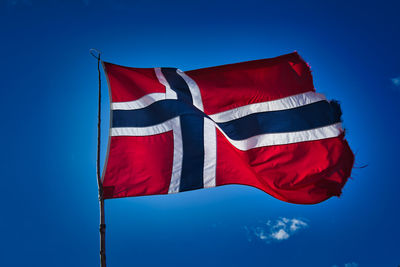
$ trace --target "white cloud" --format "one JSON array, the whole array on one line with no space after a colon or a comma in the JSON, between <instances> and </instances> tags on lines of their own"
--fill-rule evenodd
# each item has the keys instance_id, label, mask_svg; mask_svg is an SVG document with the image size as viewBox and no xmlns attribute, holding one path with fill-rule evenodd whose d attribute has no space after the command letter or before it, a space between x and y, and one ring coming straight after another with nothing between
<instances>
[{"instance_id":1,"label":"white cloud","mask_svg":"<svg viewBox=\"0 0 400 267\"><path fill-rule=\"evenodd\" d=\"M348 263L346 263L345 262L344 267L358 267L359 266L358 263L352 262ZM331 266L334 267L339 267L339 266L335 264L336 265Z\"/></svg>"},{"instance_id":2,"label":"white cloud","mask_svg":"<svg viewBox=\"0 0 400 267\"><path fill-rule=\"evenodd\" d=\"M264 240L268 239L268 235L266 233L265 229L261 228L262 227L257 227L254 232L254 235L259 238L259 239Z\"/></svg>"},{"instance_id":3,"label":"white cloud","mask_svg":"<svg viewBox=\"0 0 400 267\"><path fill-rule=\"evenodd\" d=\"M400 75L399 77L393 78L391 79L392 83L396 86L400 86Z\"/></svg>"},{"instance_id":4,"label":"white cloud","mask_svg":"<svg viewBox=\"0 0 400 267\"><path fill-rule=\"evenodd\" d=\"M271 237L277 240L284 240L289 238L290 236L285 230L281 229L280 230L271 234Z\"/></svg>"},{"instance_id":5,"label":"white cloud","mask_svg":"<svg viewBox=\"0 0 400 267\"><path fill-rule=\"evenodd\" d=\"M282 218L286 221L281 220L277 220L276 224L273 226L274 228L285 227L287 222L287 219L286 218Z\"/></svg>"},{"instance_id":6,"label":"white cloud","mask_svg":"<svg viewBox=\"0 0 400 267\"><path fill-rule=\"evenodd\" d=\"M292 219L291 222L290 229L292 232L296 231L301 228L304 227L308 226L307 225L306 223L300 220L296 219Z\"/></svg>"},{"instance_id":7,"label":"white cloud","mask_svg":"<svg viewBox=\"0 0 400 267\"><path fill-rule=\"evenodd\" d=\"M254 237L267 243L269 243L272 241L280 241L290 239L288 238L300 230L305 228L309 225L305 221L298 218L294 218L290 219L288 218L282 217L275 220L267 220L266 223L256 227L245 227L248 236L248 240L252 241Z\"/></svg>"}]
</instances>

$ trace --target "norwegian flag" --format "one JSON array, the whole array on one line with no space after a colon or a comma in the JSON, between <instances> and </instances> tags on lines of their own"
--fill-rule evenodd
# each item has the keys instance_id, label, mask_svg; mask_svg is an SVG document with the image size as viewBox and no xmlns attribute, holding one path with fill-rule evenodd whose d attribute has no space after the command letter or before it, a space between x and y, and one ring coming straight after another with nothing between
<instances>
[{"instance_id":1,"label":"norwegian flag","mask_svg":"<svg viewBox=\"0 0 400 267\"><path fill-rule=\"evenodd\" d=\"M201 69L184 72L175 68L131 68L103 62L103 66L108 80L111 102L111 114L110 135L106 163L102 178L104 199L147 195L166 194L230 184L240 184L256 187L281 200L293 203L309 204L316 203L341 194L341 190L351 173L354 157L345 139L341 123L341 111L337 102L326 100L324 96L315 91L309 67L296 52L278 57Z\"/></svg>"}]
</instances>

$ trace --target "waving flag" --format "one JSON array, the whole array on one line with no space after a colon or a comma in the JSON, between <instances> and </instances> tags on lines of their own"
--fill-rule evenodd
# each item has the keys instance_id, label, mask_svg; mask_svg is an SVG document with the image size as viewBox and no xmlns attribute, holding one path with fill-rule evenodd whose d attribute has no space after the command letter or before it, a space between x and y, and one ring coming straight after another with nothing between
<instances>
[{"instance_id":1,"label":"waving flag","mask_svg":"<svg viewBox=\"0 0 400 267\"><path fill-rule=\"evenodd\" d=\"M201 69L184 72L175 68L131 68L103 62L103 66L108 80L111 102L111 116L110 137L105 168L102 177L104 198L111 198L174 193L229 184L240 184L256 187L281 200L293 203L311 204L320 202L332 196L338 196L351 173L354 157L345 139L341 123L341 111L337 102L327 101L323 95L315 92L309 67L296 52L279 57Z\"/></svg>"}]
</instances>

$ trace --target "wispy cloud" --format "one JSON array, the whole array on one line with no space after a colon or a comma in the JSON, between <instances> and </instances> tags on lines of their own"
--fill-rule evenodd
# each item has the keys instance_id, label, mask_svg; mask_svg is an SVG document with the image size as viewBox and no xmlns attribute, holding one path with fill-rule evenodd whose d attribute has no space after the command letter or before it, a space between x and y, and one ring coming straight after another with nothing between
<instances>
[{"instance_id":1,"label":"wispy cloud","mask_svg":"<svg viewBox=\"0 0 400 267\"><path fill-rule=\"evenodd\" d=\"M309 225L303 220L298 218L294 218L290 219L288 218L282 217L275 220L268 220L264 223L255 227L245 227L248 236L248 240L251 241L255 239L261 240L269 244L272 241L281 241L289 239L291 236L300 230L305 228Z\"/></svg>"},{"instance_id":2,"label":"wispy cloud","mask_svg":"<svg viewBox=\"0 0 400 267\"><path fill-rule=\"evenodd\" d=\"M345 262L344 267L358 267L359 266L358 263L352 262L348 263L346 263ZM338 265L334 265L331 267L340 267Z\"/></svg>"},{"instance_id":3,"label":"wispy cloud","mask_svg":"<svg viewBox=\"0 0 400 267\"><path fill-rule=\"evenodd\" d=\"M399 77L393 78L391 80L394 86L400 87L400 75Z\"/></svg>"},{"instance_id":4,"label":"wispy cloud","mask_svg":"<svg viewBox=\"0 0 400 267\"><path fill-rule=\"evenodd\" d=\"M347 263L343 266L348 267L358 267L358 264L354 262L350 262L352 263Z\"/></svg>"},{"instance_id":5,"label":"wispy cloud","mask_svg":"<svg viewBox=\"0 0 400 267\"><path fill-rule=\"evenodd\" d=\"M291 220L290 229L293 233L294 232L302 228L307 226L307 222L306 224L305 222L298 219L295 219L295 218Z\"/></svg>"}]
</instances>

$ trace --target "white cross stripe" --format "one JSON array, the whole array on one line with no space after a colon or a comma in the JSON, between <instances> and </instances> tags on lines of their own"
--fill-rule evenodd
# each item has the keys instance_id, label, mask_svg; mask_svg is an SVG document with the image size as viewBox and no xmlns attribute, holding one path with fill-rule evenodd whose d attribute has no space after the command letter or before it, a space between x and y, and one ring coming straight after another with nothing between
<instances>
[{"instance_id":1,"label":"white cross stripe","mask_svg":"<svg viewBox=\"0 0 400 267\"><path fill-rule=\"evenodd\" d=\"M232 109L222 112L209 115L215 122L220 123L227 122L233 120L255 113L263 112L284 110L298 107L313 103L324 100L326 100L325 96L319 93L313 92L307 92L275 100L258 103L251 104Z\"/></svg>"},{"instance_id":2,"label":"white cross stripe","mask_svg":"<svg viewBox=\"0 0 400 267\"><path fill-rule=\"evenodd\" d=\"M114 110L133 110L143 108L148 106L152 104L157 101L161 100L166 99L166 94L164 93L152 93L150 94L144 95L144 96L138 99L133 101L123 102L115 102L111 103L111 109Z\"/></svg>"},{"instance_id":3,"label":"white cross stripe","mask_svg":"<svg viewBox=\"0 0 400 267\"><path fill-rule=\"evenodd\" d=\"M216 169L217 161L216 163L217 155L216 131L215 123L211 120L205 117L204 122L204 151L205 155L204 158L203 181L204 188L215 187L216 185Z\"/></svg>"},{"instance_id":4,"label":"white cross stripe","mask_svg":"<svg viewBox=\"0 0 400 267\"><path fill-rule=\"evenodd\" d=\"M193 100L193 105L199 109L199 110L204 111L203 106L203 104L200 90L196 82L192 79L185 73L182 71L178 69L177 70L177 74L181 76L184 79L188 86Z\"/></svg>"},{"instance_id":5,"label":"white cross stripe","mask_svg":"<svg viewBox=\"0 0 400 267\"><path fill-rule=\"evenodd\" d=\"M171 88L164 75L161 70L161 68L157 67L159 68L154 68L156 76L160 83L164 85L166 89L165 98L166 99L177 99L177 93L173 90Z\"/></svg>"},{"instance_id":6,"label":"white cross stripe","mask_svg":"<svg viewBox=\"0 0 400 267\"><path fill-rule=\"evenodd\" d=\"M173 132L173 145L174 149L173 156L173 162L171 179L169 188L168 192L169 194L173 193L177 193L179 192L181 176L183 157L183 151L182 134L179 117L176 117L172 126Z\"/></svg>"}]
</instances>

